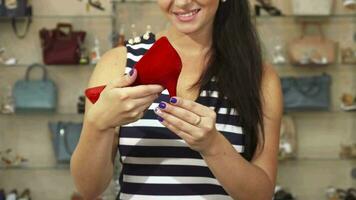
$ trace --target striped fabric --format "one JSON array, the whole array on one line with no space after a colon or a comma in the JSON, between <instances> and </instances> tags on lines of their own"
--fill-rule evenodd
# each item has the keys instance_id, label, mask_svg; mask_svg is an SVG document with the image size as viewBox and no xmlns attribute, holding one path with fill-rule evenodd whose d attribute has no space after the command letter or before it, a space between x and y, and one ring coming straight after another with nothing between
<instances>
[{"instance_id":1,"label":"striped fabric","mask_svg":"<svg viewBox=\"0 0 356 200\"><path fill-rule=\"evenodd\" d=\"M230 200L232 199L226 192L218 181L214 176L199 153L189 148L185 141L180 138L162 125L157 119L154 110L161 101L169 101L168 91L164 90L160 96L149 108L142 119L130 124L125 125L120 128L119 141L119 146L118 148L122 164L122 170L120 176L120 192L116 199L128 200L208 200ZM202 89L200 95L195 101L199 103L214 109L218 106L216 127L218 131L228 139L236 150L240 153L244 151L244 137L242 129L240 125L239 117L234 109L228 114L227 102L222 102L217 100L218 93L216 90L215 81L213 78L208 87ZM149 39L145 41L141 36L141 42L137 44L126 44L127 50L127 63L126 72L129 72L151 46L155 41L155 35L152 33Z\"/></svg>"}]
</instances>

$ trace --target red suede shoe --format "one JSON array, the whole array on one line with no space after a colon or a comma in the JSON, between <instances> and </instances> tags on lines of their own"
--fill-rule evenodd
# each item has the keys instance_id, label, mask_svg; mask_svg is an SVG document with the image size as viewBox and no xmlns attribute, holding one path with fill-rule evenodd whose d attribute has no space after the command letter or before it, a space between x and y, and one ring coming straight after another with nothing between
<instances>
[{"instance_id":1,"label":"red suede shoe","mask_svg":"<svg viewBox=\"0 0 356 200\"><path fill-rule=\"evenodd\" d=\"M176 96L176 89L178 80L181 70L182 66L182 62L180 57L177 52L174 48L170 43L166 37L162 37L153 44L153 45L136 64L135 68L137 71L137 77L135 81L132 85L134 86L139 85L153 84L157 84L161 85L167 89L170 96ZM101 93L106 86L104 85L86 89L85 94L90 101L94 104L99 98Z\"/></svg>"}]
</instances>

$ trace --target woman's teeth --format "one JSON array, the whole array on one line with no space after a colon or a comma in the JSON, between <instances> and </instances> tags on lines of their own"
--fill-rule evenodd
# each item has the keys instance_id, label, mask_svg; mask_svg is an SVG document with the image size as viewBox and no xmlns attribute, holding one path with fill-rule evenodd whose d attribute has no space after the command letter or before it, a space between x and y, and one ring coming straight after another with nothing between
<instances>
[{"instance_id":1,"label":"woman's teeth","mask_svg":"<svg viewBox=\"0 0 356 200\"><path fill-rule=\"evenodd\" d=\"M199 10L200 9L196 9L188 13L177 13L177 15L184 17L188 17L192 16L198 12Z\"/></svg>"},{"instance_id":2,"label":"woman's teeth","mask_svg":"<svg viewBox=\"0 0 356 200\"><path fill-rule=\"evenodd\" d=\"M197 13L198 13L199 10L197 9L195 10L194 10L188 13L178 13L179 16L186 17L190 17Z\"/></svg>"}]
</instances>

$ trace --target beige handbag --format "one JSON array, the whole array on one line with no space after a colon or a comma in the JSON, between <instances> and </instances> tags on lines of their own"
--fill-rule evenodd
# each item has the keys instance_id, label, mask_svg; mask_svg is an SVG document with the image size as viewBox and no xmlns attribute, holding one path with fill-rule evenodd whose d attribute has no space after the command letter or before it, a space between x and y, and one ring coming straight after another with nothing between
<instances>
[{"instance_id":1,"label":"beige handbag","mask_svg":"<svg viewBox=\"0 0 356 200\"><path fill-rule=\"evenodd\" d=\"M332 13L332 9L334 4L334 0L293 0L292 4L293 8L293 14L299 16L318 16L329 15Z\"/></svg>"},{"instance_id":2,"label":"beige handbag","mask_svg":"<svg viewBox=\"0 0 356 200\"><path fill-rule=\"evenodd\" d=\"M283 160L293 158L295 158L297 153L297 137L295 125L293 118L290 116L284 115L286 116L283 116L281 125L280 134L279 154L278 158L280 159L278 160Z\"/></svg>"},{"instance_id":3,"label":"beige handbag","mask_svg":"<svg viewBox=\"0 0 356 200\"><path fill-rule=\"evenodd\" d=\"M326 66L335 63L337 57L336 52L338 45L336 42L329 39L325 37L323 33L322 28L320 23L313 23L318 27L319 35L306 35L306 29L311 23L304 22L302 25L302 35L298 38L295 39L288 44L288 54L290 61L292 65L301 66Z\"/></svg>"}]
</instances>

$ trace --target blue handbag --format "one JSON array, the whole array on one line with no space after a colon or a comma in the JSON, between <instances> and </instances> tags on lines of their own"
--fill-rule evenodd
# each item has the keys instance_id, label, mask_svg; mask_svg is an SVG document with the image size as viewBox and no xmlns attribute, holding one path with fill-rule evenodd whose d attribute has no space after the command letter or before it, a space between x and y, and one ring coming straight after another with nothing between
<instances>
[{"instance_id":1,"label":"blue handbag","mask_svg":"<svg viewBox=\"0 0 356 200\"><path fill-rule=\"evenodd\" d=\"M6 15L5 4L5 0L0 0L0 17L2 17Z\"/></svg>"},{"instance_id":2,"label":"blue handbag","mask_svg":"<svg viewBox=\"0 0 356 200\"><path fill-rule=\"evenodd\" d=\"M54 152L58 163L66 163L70 162L71 155L72 155L74 151L79 140L82 128L83 123L67 122L60 121L58 122L49 122L48 124L51 134Z\"/></svg>"},{"instance_id":3,"label":"blue handbag","mask_svg":"<svg viewBox=\"0 0 356 200\"><path fill-rule=\"evenodd\" d=\"M15 103L15 113L28 112L53 112L56 110L57 100L57 88L54 82L47 78L47 73L46 68L42 65L37 64L33 64L27 68L26 74L24 80L20 80L16 82L13 88L13 92ZM30 71L36 67L41 68L43 72L42 80L29 80Z\"/></svg>"},{"instance_id":4,"label":"blue handbag","mask_svg":"<svg viewBox=\"0 0 356 200\"><path fill-rule=\"evenodd\" d=\"M285 77L281 78L284 100L284 108L286 111L297 110L329 110L330 104L330 91L331 79L330 75L324 73L324 74L319 76L301 77L295 78L297 77Z\"/></svg>"}]
</instances>

